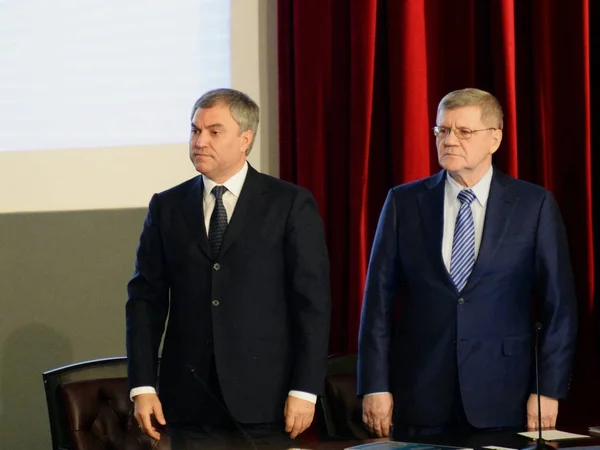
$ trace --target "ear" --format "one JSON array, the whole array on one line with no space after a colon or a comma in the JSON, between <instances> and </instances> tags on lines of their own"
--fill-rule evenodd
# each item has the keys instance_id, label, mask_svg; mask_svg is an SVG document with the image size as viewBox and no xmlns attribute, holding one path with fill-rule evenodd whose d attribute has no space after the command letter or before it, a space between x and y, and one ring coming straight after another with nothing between
<instances>
[{"instance_id":1,"label":"ear","mask_svg":"<svg viewBox=\"0 0 600 450\"><path fill-rule=\"evenodd\" d=\"M503 131L501 129L497 129L493 131L492 138L492 145L489 152L491 154L495 153L498 149L501 143L503 135Z\"/></svg>"},{"instance_id":2,"label":"ear","mask_svg":"<svg viewBox=\"0 0 600 450\"><path fill-rule=\"evenodd\" d=\"M252 130L247 130L240 135L241 141L240 152L245 153L250 145L253 139L254 134Z\"/></svg>"}]
</instances>

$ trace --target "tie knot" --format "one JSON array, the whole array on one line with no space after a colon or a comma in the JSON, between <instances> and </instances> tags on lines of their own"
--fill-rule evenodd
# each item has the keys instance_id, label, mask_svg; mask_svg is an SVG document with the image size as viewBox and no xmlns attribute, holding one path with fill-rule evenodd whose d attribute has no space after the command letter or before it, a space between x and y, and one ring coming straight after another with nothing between
<instances>
[{"instance_id":1,"label":"tie knot","mask_svg":"<svg viewBox=\"0 0 600 450\"><path fill-rule=\"evenodd\" d=\"M468 189L465 189L460 191L458 195L458 199L461 203L469 205L473 202L476 197L472 190Z\"/></svg>"},{"instance_id":2,"label":"tie knot","mask_svg":"<svg viewBox=\"0 0 600 450\"><path fill-rule=\"evenodd\" d=\"M214 186L211 192L215 197L215 198L219 200L222 199L223 194L227 191L227 188L226 187L221 185L216 185L218 186Z\"/></svg>"}]
</instances>

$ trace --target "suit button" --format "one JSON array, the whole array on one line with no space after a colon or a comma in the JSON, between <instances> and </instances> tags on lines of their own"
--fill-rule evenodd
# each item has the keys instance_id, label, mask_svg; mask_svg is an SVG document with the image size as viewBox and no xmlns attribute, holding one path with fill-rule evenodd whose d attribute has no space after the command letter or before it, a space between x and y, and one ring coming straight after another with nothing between
<instances>
[{"instance_id":1,"label":"suit button","mask_svg":"<svg viewBox=\"0 0 600 450\"><path fill-rule=\"evenodd\" d=\"M217 306L219 306L220 302L217 300L213 300L212 303L212 305L216 307Z\"/></svg>"},{"instance_id":2,"label":"suit button","mask_svg":"<svg viewBox=\"0 0 600 450\"><path fill-rule=\"evenodd\" d=\"M457 344L457 340L455 339L453 339L453 344L456 345Z\"/></svg>"},{"instance_id":3,"label":"suit button","mask_svg":"<svg viewBox=\"0 0 600 450\"><path fill-rule=\"evenodd\" d=\"M216 263L213 265L213 269L216 271L220 270L220 264L218 263Z\"/></svg>"},{"instance_id":4,"label":"suit button","mask_svg":"<svg viewBox=\"0 0 600 450\"><path fill-rule=\"evenodd\" d=\"M209 339L205 341L205 344L208 345L212 345L213 342L212 339Z\"/></svg>"},{"instance_id":5,"label":"suit button","mask_svg":"<svg viewBox=\"0 0 600 450\"><path fill-rule=\"evenodd\" d=\"M463 305L465 303L465 299L461 297L461 298L458 299L458 303L459 305Z\"/></svg>"}]
</instances>

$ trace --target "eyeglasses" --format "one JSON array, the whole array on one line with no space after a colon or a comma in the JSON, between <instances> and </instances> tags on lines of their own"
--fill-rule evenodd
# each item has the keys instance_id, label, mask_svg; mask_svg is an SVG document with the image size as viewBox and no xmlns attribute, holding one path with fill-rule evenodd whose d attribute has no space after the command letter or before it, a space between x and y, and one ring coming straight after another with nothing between
<instances>
[{"instance_id":1,"label":"eyeglasses","mask_svg":"<svg viewBox=\"0 0 600 450\"><path fill-rule=\"evenodd\" d=\"M497 130L497 128L488 128L484 129L472 130L468 128L463 128L451 129L451 128L435 126L433 128L433 132L436 137L440 139L446 139L450 134L453 130L456 137L461 140L467 140L471 138L474 133L482 131Z\"/></svg>"}]
</instances>

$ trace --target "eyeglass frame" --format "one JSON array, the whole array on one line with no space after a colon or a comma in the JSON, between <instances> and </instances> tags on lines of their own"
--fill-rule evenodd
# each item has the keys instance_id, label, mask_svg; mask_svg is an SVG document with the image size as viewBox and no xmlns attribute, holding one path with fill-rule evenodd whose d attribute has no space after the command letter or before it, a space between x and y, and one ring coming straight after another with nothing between
<instances>
[{"instance_id":1,"label":"eyeglass frame","mask_svg":"<svg viewBox=\"0 0 600 450\"><path fill-rule=\"evenodd\" d=\"M499 130L499 128L493 127L482 129L472 130L468 128L464 128L456 129L446 127L434 126L432 129L435 137L441 139L447 139L453 131L457 139L462 140L468 140L472 138L472 134L480 131ZM445 137L441 137L436 134L440 128L447 129L449 133ZM470 132L468 137L459 137L456 131L458 130L467 130Z\"/></svg>"}]
</instances>

